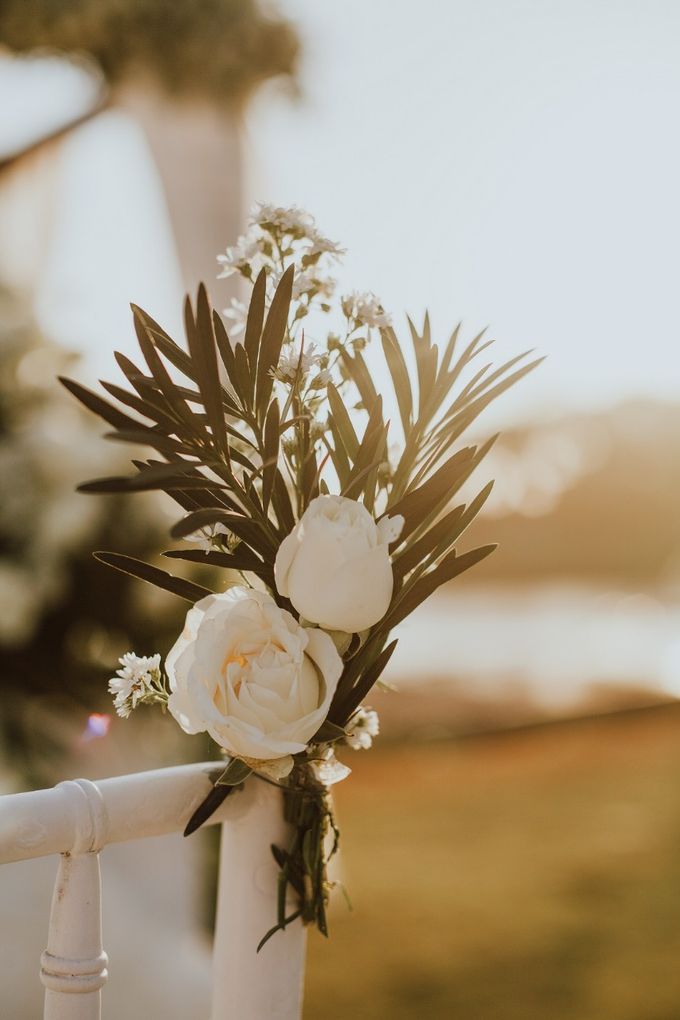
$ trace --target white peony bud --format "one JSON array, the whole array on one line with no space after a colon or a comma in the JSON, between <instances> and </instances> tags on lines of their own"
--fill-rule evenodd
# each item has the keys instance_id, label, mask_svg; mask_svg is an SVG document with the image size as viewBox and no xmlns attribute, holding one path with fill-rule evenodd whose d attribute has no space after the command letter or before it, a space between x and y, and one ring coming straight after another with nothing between
<instances>
[{"instance_id":1,"label":"white peony bud","mask_svg":"<svg viewBox=\"0 0 680 1020\"><path fill-rule=\"evenodd\" d=\"M341 496L322 495L313 500L294 529L280 545L275 562L275 579L279 593L289 598L298 613L305 619L328 629L359 633L377 623L387 612L393 593L393 575L388 545L398 538L404 523L402 517L384 518L378 523L360 502Z\"/></svg>"}]
</instances>

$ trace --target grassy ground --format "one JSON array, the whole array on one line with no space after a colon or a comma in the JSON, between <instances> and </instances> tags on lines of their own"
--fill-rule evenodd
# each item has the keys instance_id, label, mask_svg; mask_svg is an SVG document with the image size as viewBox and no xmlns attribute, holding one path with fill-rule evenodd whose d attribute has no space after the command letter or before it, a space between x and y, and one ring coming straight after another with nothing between
<instances>
[{"instance_id":1,"label":"grassy ground","mask_svg":"<svg viewBox=\"0 0 680 1020\"><path fill-rule=\"evenodd\" d=\"M336 792L344 843L343 874L356 908L349 914L339 896L332 920L332 939L311 938L305 1020L402 1020L458 1020L679 1020L680 1009L680 709L671 707L594 722L548 727L515 735L436 745L388 747L353 756L354 775Z\"/></svg>"}]
</instances>

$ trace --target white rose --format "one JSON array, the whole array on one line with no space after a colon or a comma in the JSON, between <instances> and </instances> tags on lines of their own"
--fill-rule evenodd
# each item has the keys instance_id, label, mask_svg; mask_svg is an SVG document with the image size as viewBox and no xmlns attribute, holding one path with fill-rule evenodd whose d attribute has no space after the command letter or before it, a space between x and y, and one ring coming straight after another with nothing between
<instances>
[{"instance_id":1,"label":"white rose","mask_svg":"<svg viewBox=\"0 0 680 1020\"><path fill-rule=\"evenodd\" d=\"M288 598L302 617L325 628L353 633L363 631L378 622L387 612L393 593L393 574L388 545L399 537L404 523L402 516L385 517L378 523L360 502L341 496L321 495L313 500L294 529L281 544L275 562L275 579L279 593Z\"/></svg>"},{"instance_id":2,"label":"white rose","mask_svg":"<svg viewBox=\"0 0 680 1020\"><path fill-rule=\"evenodd\" d=\"M256 762L276 760L302 751L326 717L344 665L330 637L321 630L301 627L291 614L279 608L269 594L237 585L224 593L206 596L187 613L185 628L165 660L171 691L168 708L186 733L206 732L231 755Z\"/></svg>"}]
</instances>

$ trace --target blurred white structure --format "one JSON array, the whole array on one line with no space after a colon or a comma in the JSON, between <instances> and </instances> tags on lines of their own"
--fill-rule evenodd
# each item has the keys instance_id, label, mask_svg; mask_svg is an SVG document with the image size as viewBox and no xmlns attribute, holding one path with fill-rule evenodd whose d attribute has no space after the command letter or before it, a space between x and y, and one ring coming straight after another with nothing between
<instances>
[{"instance_id":1,"label":"blurred white structure","mask_svg":"<svg viewBox=\"0 0 680 1020\"><path fill-rule=\"evenodd\" d=\"M0 863L10 863L60 853L60 860L53 898L47 947L41 958L41 979L45 989L45 1020L98 1020L101 1016L101 991L107 979L108 958L102 946L100 852L108 844L179 831L211 788L210 773L216 766L210 763L175 767L94 782L87 780L66 781L53 789L0 796ZM300 1020L305 943L303 926L296 921L256 953L257 943L276 917L277 869L270 850L271 843L286 843L289 828L283 818L281 793L271 785L252 778L241 791L235 791L209 821L223 823L214 954L212 1020ZM144 958L149 947L139 944L138 953ZM127 934L133 940L139 935L134 931Z\"/></svg>"}]
</instances>

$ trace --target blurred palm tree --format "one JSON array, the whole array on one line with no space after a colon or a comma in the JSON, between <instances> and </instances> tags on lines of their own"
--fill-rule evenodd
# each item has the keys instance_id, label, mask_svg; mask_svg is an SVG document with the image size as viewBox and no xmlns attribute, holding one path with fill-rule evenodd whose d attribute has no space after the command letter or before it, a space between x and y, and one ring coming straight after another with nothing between
<instances>
[{"instance_id":1,"label":"blurred palm tree","mask_svg":"<svg viewBox=\"0 0 680 1020\"><path fill-rule=\"evenodd\" d=\"M164 514L158 500L91 500L73 491L76 484L93 471L124 470L126 458L113 445L109 450L73 401L53 384L55 375L73 361L73 356L42 336L20 299L0 288L0 488L3 493L0 514L0 754L31 782L47 782L54 753L63 750L64 739L83 725L90 712L110 710L105 681L115 669L117 658L128 649L164 649L179 626L183 606L175 600L159 600L154 591L98 564L91 556L92 548L127 547L139 555L155 554L162 541ZM64 723L76 714L75 724Z\"/></svg>"},{"instance_id":2,"label":"blurred palm tree","mask_svg":"<svg viewBox=\"0 0 680 1020\"><path fill-rule=\"evenodd\" d=\"M215 254L240 232L243 192L243 166L239 116L256 89L271 78L293 84L299 53L299 41L293 26L272 7L257 0L83 0L0 0L0 42L15 54L54 53L88 61L107 83L109 103L129 111L144 129L162 179L186 287L192 291L200 280L211 281L215 276Z\"/></svg>"}]
</instances>

